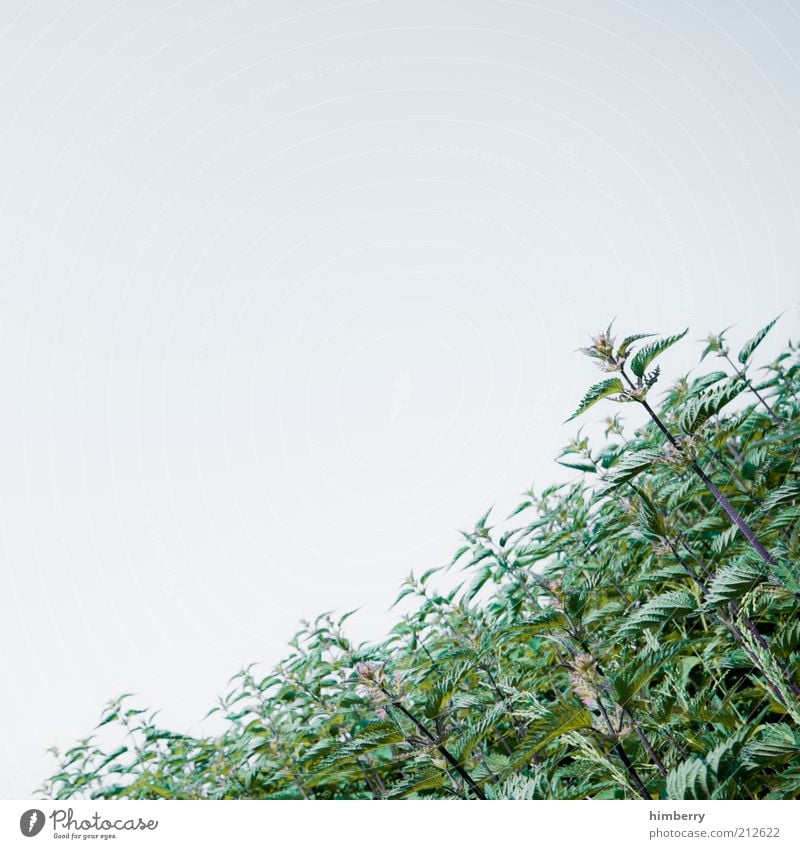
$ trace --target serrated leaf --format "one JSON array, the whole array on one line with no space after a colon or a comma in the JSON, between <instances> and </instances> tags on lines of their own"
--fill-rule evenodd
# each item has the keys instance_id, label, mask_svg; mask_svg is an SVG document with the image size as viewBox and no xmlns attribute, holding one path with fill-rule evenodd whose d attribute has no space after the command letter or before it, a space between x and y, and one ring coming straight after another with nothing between
<instances>
[{"instance_id":1,"label":"serrated leaf","mask_svg":"<svg viewBox=\"0 0 800 849\"><path fill-rule=\"evenodd\" d=\"M673 345L682 339L688 331L688 326L682 333L667 337L645 346L636 353L631 362L631 370L637 377L642 378L651 362Z\"/></svg>"},{"instance_id":2,"label":"serrated leaf","mask_svg":"<svg viewBox=\"0 0 800 849\"><path fill-rule=\"evenodd\" d=\"M748 765L755 766L782 761L800 756L800 732L784 723L776 723L767 726L760 731L753 740L746 745L743 750L743 759Z\"/></svg>"},{"instance_id":3,"label":"serrated leaf","mask_svg":"<svg viewBox=\"0 0 800 849\"><path fill-rule=\"evenodd\" d=\"M644 449L637 451L629 451L622 455L621 459L611 467L605 479L603 492L608 491L622 484L630 481L641 473L651 468L659 460L664 458L662 452L654 449Z\"/></svg>"},{"instance_id":4,"label":"serrated leaf","mask_svg":"<svg viewBox=\"0 0 800 849\"><path fill-rule=\"evenodd\" d=\"M752 588L767 578L763 570L754 560L741 560L726 565L718 570L711 581L706 594L704 606L709 609L721 606L740 599Z\"/></svg>"},{"instance_id":5,"label":"serrated leaf","mask_svg":"<svg viewBox=\"0 0 800 849\"><path fill-rule=\"evenodd\" d=\"M640 608L630 615L618 632L618 638L628 638L636 635L648 627L661 624L674 618L681 618L696 609L695 599L687 591L672 591L653 597Z\"/></svg>"},{"instance_id":6,"label":"serrated leaf","mask_svg":"<svg viewBox=\"0 0 800 849\"><path fill-rule=\"evenodd\" d=\"M593 464L586 462L570 462L559 460L557 462L564 467L588 473L596 473L596 468Z\"/></svg>"},{"instance_id":7,"label":"serrated leaf","mask_svg":"<svg viewBox=\"0 0 800 849\"><path fill-rule=\"evenodd\" d=\"M696 395L722 380L726 379L728 376L724 371L716 371L695 379L692 383L689 389L689 395Z\"/></svg>"},{"instance_id":8,"label":"serrated leaf","mask_svg":"<svg viewBox=\"0 0 800 849\"><path fill-rule=\"evenodd\" d=\"M664 648L646 651L629 662L610 679L618 701L622 706L627 705L652 678L657 673L663 669L664 665L683 649L685 644L681 642L676 642Z\"/></svg>"},{"instance_id":9,"label":"serrated leaf","mask_svg":"<svg viewBox=\"0 0 800 849\"><path fill-rule=\"evenodd\" d=\"M625 357L629 351L631 345L640 340L646 338L650 338L656 334L644 333L642 334L635 334L625 337L619 347L617 352L617 356L620 360Z\"/></svg>"},{"instance_id":10,"label":"serrated leaf","mask_svg":"<svg viewBox=\"0 0 800 849\"><path fill-rule=\"evenodd\" d=\"M688 399L680 418L680 426L685 434L695 434L712 416L716 415L729 403L745 390L746 384L742 381L736 381L704 392Z\"/></svg>"},{"instance_id":11,"label":"serrated leaf","mask_svg":"<svg viewBox=\"0 0 800 849\"><path fill-rule=\"evenodd\" d=\"M566 421L571 421L584 412L600 400L606 397L617 394L623 394L625 389L620 378L610 378L593 386L589 389L576 410Z\"/></svg>"},{"instance_id":12,"label":"serrated leaf","mask_svg":"<svg viewBox=\"0 0 800 849\"><path fill-rule=\"evenodd\" d=\"M747 341L738 354L738 359L741 364L746 365L748 361L756 349L760 344L776 323L780 316L778 316L756 333L751 339Z\"/></svg>"},{"instance_id":13,"label":"serrated leaf","mask_svg":"<svg viewBox=\"0 0 800 849\"><path fill-rule=\"evenodd\" d=\"M710 750L704 758L694 757L688 759L671 770L667 776L666 787L668 798L677 800L686 799L697 799L728 798L731 785L730 781L741 768L741 760L739 756L748 728L736 733Z\"/></svg>"}]
</instances>

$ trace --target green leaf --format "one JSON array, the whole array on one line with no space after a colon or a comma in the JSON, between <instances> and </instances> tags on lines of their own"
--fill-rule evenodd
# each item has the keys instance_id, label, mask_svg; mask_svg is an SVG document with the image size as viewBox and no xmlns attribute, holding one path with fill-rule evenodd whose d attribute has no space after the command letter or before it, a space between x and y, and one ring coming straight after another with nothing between
<instances>
[{"instance_id":1,"label":"green leaf","mask_svg":"<svg viewBox=\"0 0 800 849\"><path fill-rule=\"evenodd\" d=\"M319 769L323 770L349 763L354 763L358 757L381 748L402 742L404 738L402 733L392 722L381 722L369 726L356 738L338 747L332 755L327 758L320 764Z\"/></svg>"},{"instance_id":2,"label":"green leaf","mask_svg":"<svg viewBox=\"0 0 800 849\"><path fill-rule=\"evenodd\" d=\"M620 378L611 378L594 385L590 388L580 403L577 409L566 421L571 421L588 409L601 399L616 394L622 394L626 391Z\"/></svg>"},{"instance_id":3,"label":"green leaf","mask_svg":"<svg viewBox=\"0 0 800 849\"><path fill-rule=\"evenodd\" d=\"M631 345L635 342L645 338L649 338L656 334L647 333L642 334L636 334L625 337L618 349L617 356L620 360L625 357L629 351Z\"/></svg>"},{"instance_id":4,"label":"green leaf","mask_svg":"<svg viewBox=\"0 0 800 849\"><path fill-rule=\"evenodd\" d=\"M738 359L741 364L746 365L748 361L756 349L760 344L776 323L780 316L778 316L756 333L751 339L747 341L738 354Z\"/></svg>"},{"instance_id":5,"label":"green leaf","mask_svg":"<svg viewBox=\"0 0 800 849\"><path fill-rule=\"evenodd\" d=\"M790 504L796 501L800 501L800 480L792 480L779 487L772 492L764 499L759 511L760 513L765 514L774 510L778 507Z\"/></svg>"},{"instance_id":6,"label":"green leaf","mask_svg":"<svg viewBox=\"0 0 800 849\"><path fill-rule=\"evenodd\" d=\"M637 656L612 677L611 681L618 701L621 705L627 705L643 687L647 685L656 673L663 670L665 664L685 647L685 642L671 643L668 647L651 650Z\"/></svg>"},{"instance_id":7,"label":"green leaf","mask_svg":"<svg viewBox=\"0 0 800 849\"><path fill-rule=\"evenodd\" d=\"M678 800L685 799L740 798L738 789L733 781L743 765L738 755L742 749L747 730L743 730L733 735L709 751L705 758L691 757L671 770L667 776L666 787L668 798Z\"/></svg>"},{"instance_id":8,"label":"green leaf","mask_svg":"<svg viewBox=\"0 0 800 849\"><path fill-rule=\"evenodd\" d=\"M404 780L398 783L391 788L388 798L393 799L402 798L420 791L440 787L445 783L446 777L445 773L437 769L430 768L418 773L413 774Z\"/></svg>"},{"instance_id":9,"label":"green leaf","mask_svg":"<svg viewBox=\"0 0 800 849\"><path fill-rule=\"evenodd\" d=\"M588 728L592 726L592 716L586 708L564 703L551 708L544 716L533 721L530 726L528 738L533 742L532 748L526 749L526 757L545 748L548 744L567 732Z\"/></svg>"},{"instance_id":10,"label":"green leaf","mask_svg":"<svg viewBox=\"0 0 800 849\"><path fill-rule=\"evenodd\" d=\"M557 462L564 467L588 473L596 473L596 467L592 464L588 462L570 462L559 460Z\"/></svg>"},{"instance_id":11,"label":"green leaf","mask_svg":"<svg viewBox=\"0 0 800 849\"><path fill-rule=\"evenodd\" d=\"M710 777L707 765L700 758L691 758L672 769L668 774L666 786L667 798L675 800L705 800L710 798L713 786L713 778Z\"/></svg>"},{"instance_id":12,"label":"green leaf","mask_svg":"<svg viewBox=\"0 0 800 849\"><path fill-rule=\"evenodd\" d=\"M728 376L724 371L715 371L697 378L692 383L689 388L689 395L696 395L722 380L726 379Z\"/></svg>"},{"instance_id":13,"label":"green leaf","mask_svg":"<svg viewBox=\"0 0 800 849\"><path fill-rule=\"evenodd\" d=\"M695 599L687 591L673 591L658 595L652 598L630 616L619 630L618 638L628 638L636 635L649 626L661 624L673 618L681 618L696 609Z\"/></svg>"},{"instance_id":14,"label":"green leaf","mask_svg":"<svg viewBox=\"0 0 800 849\"><path fill-rule=\"evenodd\" d=\"M648 449L643 449L639 451L629 451L622 455L621 459L611 467L605 481L603 493L630 481L639 474L651 468L658 460L663 459L663 454L660 450Z\"/></svg>"},{"instance_id":15,"label":"green leaf","mask_svg":"<svg viewBox=\"0 0 800 849\"><path fill-rule=\"evenodd\" d=\"M800 756L800 732L783 723L776 723L764 727L751 742L746 745L742 753L745 763L754 767L769 763L779 762Z\"/></svg>"},{"instance_id":16,"label":"green leaf","mask_svg":"<svg viewBox=\"0 0 800 849\"><path fill-rule=\"evenodd\" d=\"M767 578L761 566L755 561L750 559L743 559L727 565L718 570L714 576L708 588L704 606L710 609L740 600L742 596L759 583Z\"/></svg>"},{"instance_id":17,"label":"green leaf","mask_svg":"<svg viewBox=\"0 0 800 849\"><path fill-rule=\"evenodd\" d=\"M688 331L688 326L682 333L667 337L645 346L638 351L631 362L631 370L637 377L642 378L648 366L654 360L669 348L684 337Z\"/></svg>"},{"instance_id":18,"label":"green leaf","mask_svg":"<svg viewBox=\"0 0 800 849\"><path fill-rule=\"evenodd\" d=\"M416 588L413 586L407 586L401 590L391 607L393 608L398 604L406 597L416 591Z\"/></svg>"},{"instance_id":19,"label":"green leaf","mask_svg":"<svg viewBox=\"0 0 800 849\"><path fill-rule=\"evenodd\" d=\"M680 426L684 433L692 434L698 431L712 416L716 415L745 389L746 385L744 381L739 380L713 389L707 390L688 400L680 417Z\"/></svg>"},{"instance_id":20,"label":"green leaf","mask_svg":"<svg viewBox=\"0 0 800 849\"><path fill-rule=\"evenodd\" d=\"M491 576L492 574L492 564L490 563L482 566L470 584L464 595L464 601L468 602L472 600Z\"/></svg>"}]
</instances>

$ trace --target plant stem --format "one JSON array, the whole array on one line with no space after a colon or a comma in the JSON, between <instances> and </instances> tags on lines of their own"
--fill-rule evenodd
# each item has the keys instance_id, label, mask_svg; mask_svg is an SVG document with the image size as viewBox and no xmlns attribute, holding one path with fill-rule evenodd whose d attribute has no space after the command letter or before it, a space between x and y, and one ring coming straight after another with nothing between
<instances>
[{"instance_id":1,"label":"plant stem","mask_svg":"<svg viewBox=\"0 0 800 849\"><path fill-rule=\"evenodd\" d=\"M600 698L598 698L597 703L609 733L613 741L613 747L624 766L630 777L638 794L644 799L650 801L652 798L620 742L616 738L616 733Z\"/></svg>"},{"instance_id":2,"label":"plant stem","mask_svg":"<svg viewBox=\"0 0 800 849\"><path fill-rule=\"evenodd\" d=\"M748 388L756 397L766 410L773 422L782 428L784 423L782 419L776 414L767 402L756 389L744 372L739 370L735 364L731 360L728 354L724 352L723 356L739 378L745 382Z\"/></svg>"},{"instance_id":3,"label":"plant stem","mask_svg":"<svg viewBox=\"0 0 800 849\"><path fill-rule=\"evenodd\" d=\"M663 763L650 742L647 736L626 706L622 706L623 712L629 719L636 733L662 777L666 778L667 771Z\"/></svg>"},{"instance_id":4,"label":"plant stem","mask_svg":"<svg viewBox=\"0 0 800 849\"><path fill-rule=\"evenodd\" d=\"M486 796L470 775L444 745L438 742L436 738L419 719L406 708L400 701L393 699L391 704L411 721L424 736L431 741L449 764L467 784L475 796L481 800L486 800Z\"/></svg>"},{"instance_id":5,"label":"plant stem","mask_svg":"<svg viewBox=\"0 0 800 849\"><path fill-rule=\"evenodd\" d=\"M690 464L696 475L700 478L731 520L743 533L752 546L767 564L776 566L776 561L757 538L754 532L726 497L717 487L695 459L690 459ZM672 434L645 399L639 400L650 417L669 442L682 457L686 457L686 453ZM623 369L622 374L632 388L637 389Z\"/></svg>"},{"instance_id":6,"label":"plant stem","mask_svg":"<svg viewBox=\"0 0 800 849\"><path fill-rule=\"evenodd\" d=\"M767 682L776 698L783 706L787 707L785 700L778 688L772 684L766 671L750 649L745 640L739 628L734 624L733 620L728 620L717 614L715 618L727 628L737 641ZM673 542L667 539L676 559L699 587L705 597L706 591L705 584L695 571L678 552ZM769 651L768 642L755 625L748 617L743 618L745 626L757 642L765 651ZM800 688L794 680L790 669L778 659L773 658L783 674L792 693L800 697ZM741 608L733 601L730 606L734 619L738 614ZM692 555L701 566L707 575L709 570L696 556Z\"/></svg>"}]
</instances>

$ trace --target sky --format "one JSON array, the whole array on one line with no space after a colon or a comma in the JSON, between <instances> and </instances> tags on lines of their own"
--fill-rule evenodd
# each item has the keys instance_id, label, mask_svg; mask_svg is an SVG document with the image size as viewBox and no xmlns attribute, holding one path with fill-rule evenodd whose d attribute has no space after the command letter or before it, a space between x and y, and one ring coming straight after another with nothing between
<instances>
[{"instance_id":1,"label":"sky","mask_svg":"<svg viewBox=\"0 0 800 849\"><path fill-rule=\"evenodd\" d=\"M562 423L597 373L575 350L613 318L620 332L691 332L663 361L666 379L695 367L702 336L731 324L736 343L785 310L762 355L773 354L798 327L800 152L800 9L792 3L583 0L368 0L328 3L303 0L4 2L0 11L0 380L0 798L27 798L53 768L45 749L89 734L107 700L128 691L174 729L196 732L231 675L249 662L277 663L301 618L361 607L347 625L357 639L380 638L397 614L387 611L404 576L450 560L460 536L490 506L503 518L531 484L541 488L569 474L553 461L579 425Z\"/></svg>"}]
</instances>

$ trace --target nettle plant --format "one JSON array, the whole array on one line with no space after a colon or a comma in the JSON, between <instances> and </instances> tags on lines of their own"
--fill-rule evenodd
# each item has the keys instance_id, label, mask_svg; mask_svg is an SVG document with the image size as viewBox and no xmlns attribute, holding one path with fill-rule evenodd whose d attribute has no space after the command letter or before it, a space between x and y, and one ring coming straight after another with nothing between
<instances>
[{"instance_id":1,"label":"nettle plant","mask_svg":"<svg viewBox=\"0 0 800 849\"><path fill-rule=\"evenodd\" d=\"M495 524L487 511L468 532L451 562L408 578L396 600L405 611L383 643L353 645L345 635L346 618L324 614L297 632L287 658L263 678L251 667L231 678L228 692L213 710L224 719L224 732L200 738L171 732L125 696L108 705L96 734L59 757L59 767L38 792L46 798L269 798L680 799L795 798L800 796L800 582L797 560L800 538L800 400L800 349L790 341L777 358L756 372L752 357L776 322L771 322L732 357L724 333L709 336L701 360L716 354L723 369L679 379L655 402L661 356L685 337L687 331L660 339L642 333L616 340L610 327L583 350L608 376L588 390L572 419L603 399L643 408L646 423L631 431L617 412L607 418L602 445L579 433L558 457L578 478L537 492L531 489L510 517Z\"/></svg>"}]
</instances>

